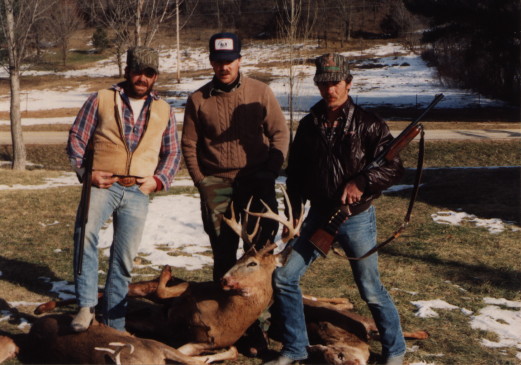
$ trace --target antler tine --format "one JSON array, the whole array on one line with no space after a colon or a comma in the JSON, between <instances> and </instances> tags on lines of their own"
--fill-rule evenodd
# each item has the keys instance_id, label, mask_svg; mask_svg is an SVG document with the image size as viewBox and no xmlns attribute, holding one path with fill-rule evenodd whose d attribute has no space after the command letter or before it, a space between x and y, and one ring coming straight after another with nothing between
<instances>
[{"instance_id":1,"label":"antler tine","mask_svg":"<svg viewBox=\"0 0 521 365\"><path fill-rule=\"evenodd\" d=\"M239 223L235 217L235 212L233 200L230 204L231 212L231 216L232 217L228 218L224 215L223 214L223 219L232 230L240 237L242 237L242 231L241 227Z\"/></svg>"},{"instance_id":2,"label":"antler tine","mask_svg":"<svg viewBox=\"0 0 521 365\"><path fill-rule=\"evenodd\" d=\"M285 243L294 237L300 230L302 224L303 208L301 209L302 213L297 225L297 226L294 225L293 220L292 210L291 203L285 190L282 186L281 189L285 195L285 200L288 206L289 214L289 219L286 219L277 214L262 200L261 201L267 211L262 213L252 212L246 210L246 213L257 217L271 219L276 221L288 228L288 235L282 238L282 242Z\"/></svg>"},{"instance_id":3,"label":"antler tine","mask_svg":"<svg viewBox=\"0 0 521 365\"><path fill-rule=\"evenodd\" d=\"M294 222L293 217L293 211L290 199L284 186L283 185L279 185L280 188L283 193L285 201L287 205L288 213L289 217L288 218L290 222ZM304 205L305 204L301 203L300 210L300 215L297 221L298 222L296 226L294 228L295 232L299 233L303 223L304 209Z\"/></svg>"},{"instance_id":4,"label":"antler tine","mask_svg":"<svg viewBox=\"0 0 521 365\"><path fill-rule=\"evenodd\" d=\"M260 218L257 218L254 228L252 232L253 233L248 234L247 230L248 220L249 215L247 214L246 213L244 220L241 237L242 237L245 242L246 240L250 247L253 246L253 240L254 238L257 234L259 230L260 226ZM253 195L249 200L247 205L244 212L248 212L250 208L253 199Z\"/></svg>"},{"instance_id":5,"label":"antler tine","mask_svg":"<svg viewBox=\"0 0 521 365\"><path fill-rule=\"evenodd\" d=\"M242 238L246 245L250 247L253 246L253 238L257 233L259 229L260 224L260 220L258 218L252 233L250 235L247 231L247 216L244 220L242 226L236 218L233 200L230 204L231 212L231 217L229 218L223 215L223 219L228 226L240 237ZM248 201L247 210L251 206L252 199L251 197L249 203Z\"/></svg>"}]
</instances>

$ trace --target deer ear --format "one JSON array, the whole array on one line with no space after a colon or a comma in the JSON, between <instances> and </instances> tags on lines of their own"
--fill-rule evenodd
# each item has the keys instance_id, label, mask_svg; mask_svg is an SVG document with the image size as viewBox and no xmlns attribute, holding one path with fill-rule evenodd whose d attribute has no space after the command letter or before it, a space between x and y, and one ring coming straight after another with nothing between
<instances>
[{"instance_id":1,"label":"deer ear","mask_svg":"<svg viewBox=\"0 0 521 365\"><path fill-rule=\"evenodd\" d=\"M280 267L285 265L289 256L292 250L292 245L288 244L287 244L285 248L280 252L277 255L277 266Z\"/></svg>"}]
</instances>

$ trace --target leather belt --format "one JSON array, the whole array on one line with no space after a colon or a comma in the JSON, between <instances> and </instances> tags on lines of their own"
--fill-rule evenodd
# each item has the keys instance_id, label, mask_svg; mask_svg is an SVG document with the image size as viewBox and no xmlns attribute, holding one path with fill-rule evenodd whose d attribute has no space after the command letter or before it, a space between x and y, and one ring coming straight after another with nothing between
<instances>
[{"instance_id":1,"label":"leather belt","mask_svg":"<svg viewBox=\"0 0 521 365\"><path fill-rule=\"evenodd\" d=\"M126 177L118 177L118 181L117 182L121 185L125 187L129 187L134 185L137 183L136 178L137 177L128 176Z\"/></svg>"}]
</instances>

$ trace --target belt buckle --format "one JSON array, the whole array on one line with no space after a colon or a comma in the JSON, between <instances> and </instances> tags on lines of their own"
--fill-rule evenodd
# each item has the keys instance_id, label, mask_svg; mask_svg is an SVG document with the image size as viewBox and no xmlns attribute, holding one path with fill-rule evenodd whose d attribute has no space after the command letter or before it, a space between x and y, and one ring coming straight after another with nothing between
<instances>
[{"instance_id":1,"label":"belt buckle","mask_svg":"<svg viewBox=\"0 0 521 365\"><path fill-rule=\"evenodd\" d=\"M118 183L123 186L125 187L129 187L135 185L136 183L136 178L134 177L128 176L126 177L121 177L118 179Z\"/></svg>"}]
</instances>

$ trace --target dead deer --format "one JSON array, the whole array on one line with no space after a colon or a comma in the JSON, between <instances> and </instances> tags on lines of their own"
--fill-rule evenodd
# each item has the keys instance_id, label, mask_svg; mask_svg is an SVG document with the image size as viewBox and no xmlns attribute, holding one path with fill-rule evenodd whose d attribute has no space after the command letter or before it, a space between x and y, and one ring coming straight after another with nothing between
<instances>
[{"instance_id":1,"label":"dead deer","mask_svg":"<svg viewBox=\"0 0 521 365\"><path fill-rule=\"evenodd\" d=\"M131 335L127 332L119 331L94 321L86 332L78 333L74 332L70 329L71 315L48 315L37 320L32 326L29 334L30 348L33 356L38 362L51 363L77 364L166 364L172 361L191 365L203 365L215 361L236 357L237 353L234 349L215 355L196 357L188 356L175 349L155 340L138 338Z\"/></svg>"},{"instance_id":2,"label":"dead deer","mask_svg":"<svg viewBox=\"0 0 521 365\"><path fill-rule=\"evenodd\" d=\"M4 336L0 336L0 363L4 362L4 361L15 357L18 353L19 349L18 347L10 337Z\"/></svg>"},{"instance_id":3,"label":"dead deer","mask_svg":"<svg viewBox=\"0 0 521 365\"><path fill-rule=\"evenodd\" d=\"M369 341L378 339L378 330L373 319L356 314L342 306L317 300L311 300L304 298L304 307L308 334L311 345L309 349L310 357L315 362L336 365L366 365L370 355L369 348ZM424 330L415 332L404 332L404 338L409 339L426 339L429 335Z\"/></svg>"},{"instance_id":4,"label":"dead deer","mask_svg":"<svg viewBox=\"0 0 521 365\"><path fill-rule=\"evenodd\" d=\"M142 329L146 326L154 331L159 328L163 330L166 325L172 338L184 344L178 348L179 352L188 356L195 356L205 352L233 346L246 331L270 305L273 297L272 274L276 267L283 265L289 251L289 247L277 254L272 253L278 243L272 243L257 251L252 243L259 224L258 220L253 233L246 232L247 220L240 225L232 212L232 217L225 220L235 232L251 247L223 277L221 283L211 282L179 282L172 284L170 267L165 267L157 280L135 283L129 285L129 296L144 296L163 303L166 308L166 318L158 317L154 324L147 318L142 319L135 327ZM247 211L247 215L254 215L262 218L275 219L288 228L289 233L282 238L284 243L299 231L299 226L295 227L291 216L286 220L274 213L265 203L266 213L253 213ZM37 308L38 313L57 305L47 303ZM286 204L291 204L284 190ZM132 326L131 321L127 318L127 325Z\"/></svg>"},{"instance_id":5,"label":"dead deer","mask_svg":"<svg viewBox=\"0 0 521 365\"><path fill-rule=\"evenodd\" d=\"M277 254L272 253L278 243L272 243L257 251L252 243L259 224L259 220L251 234L246 231L247 219L240 226L231 208L232 214L231 219L225 219L227 223L243 240L250 248L223 277L220 284L213 282L186 282L168 286L172 274L167 266L161 273L155 293L159 299L174 298L168 305L167 317L169 326L173 329L183 328L188 342L177 349L187 355L196 355L206 351L232 346L271 304L273 296L272 274L276 267L284 265L290 247ZM267 210L265 213L253 213L246 210L247 215L276 220L288 228L288 234L281 240L285 242L297 233L300 227L294 226L292 216L285 220L264 204ZM150 282L131 284L130 292L151 290ZM286 194L286 204L290 204Z\"/></svg>"}]
</instances>

